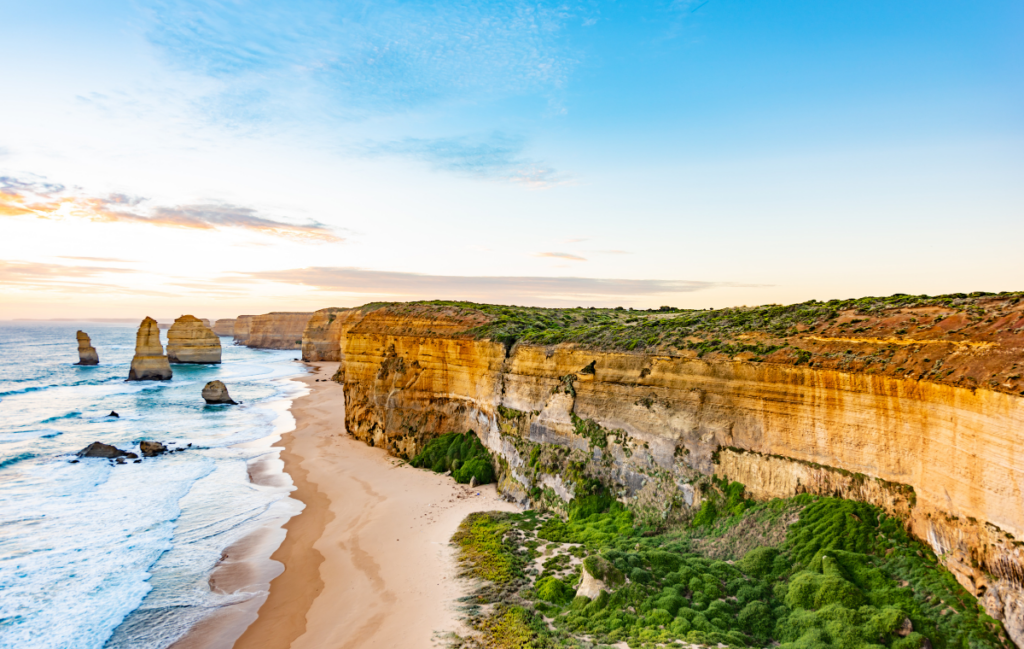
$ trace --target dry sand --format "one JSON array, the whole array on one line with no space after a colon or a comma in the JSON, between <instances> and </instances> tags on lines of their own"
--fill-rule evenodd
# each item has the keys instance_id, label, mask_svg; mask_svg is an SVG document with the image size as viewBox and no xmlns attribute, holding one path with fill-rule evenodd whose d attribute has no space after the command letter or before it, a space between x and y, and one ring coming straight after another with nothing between
<instances>
[{"instance_id":1,"label":"dry sand","mask_svg":"<svg viewBox=\"0 0 1024 649\"><path fill-rule=\"evenodd\" d=\"M272 558L286 567L270 584L270 592L256 619L233 645L239 649L339 649L382 647L433 648L440 634L462 630L455 601L466 593L467 584L456 578L456 566L449 540L464 516L476 511L517 509L499 498L493 485L470 490L446 477L413 468L348 436L344 428L344 400L342 386L328 380L337 368L337 363L324 363L302 380L310 385L311 393L294 401L295 431L282 437L285 470L291 475L297 489L291 496L305 503L305 510L286 524L287 536ZM227 646L213 622L190 637L182 646ZM199 642L202 636L217 643Z\"/></svg>"}]
</instances>

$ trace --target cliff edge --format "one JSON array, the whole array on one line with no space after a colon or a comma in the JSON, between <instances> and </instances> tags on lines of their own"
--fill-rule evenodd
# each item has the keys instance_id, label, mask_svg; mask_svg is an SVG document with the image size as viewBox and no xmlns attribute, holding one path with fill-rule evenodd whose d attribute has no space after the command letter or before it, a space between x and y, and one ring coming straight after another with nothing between
<instances>
[{"instance_id":1,"label":"cliff edge","mask_svg":"<svg viewBox=\"0 0 1024 649\"><path fill-rule=\"evenodd\" d=\"M834 495L869 502L901 517L916 536L929 544L955 576L1007 630L1016 643L1024 647L1024 401L1021 380L1024 362L1024 293L873 298L711 311L658 310L532 309L446 302L368 305L350 313L339 331L339 380L345 384L347 430L367 442L408 459L439 433L474 430L498 459L500 488L513 498L552 508L572 499L585 480L598 480L625 502L699 505L712 475L744 483L749 496L761 499L807 493Z\"/></svg>"}]
</instances>

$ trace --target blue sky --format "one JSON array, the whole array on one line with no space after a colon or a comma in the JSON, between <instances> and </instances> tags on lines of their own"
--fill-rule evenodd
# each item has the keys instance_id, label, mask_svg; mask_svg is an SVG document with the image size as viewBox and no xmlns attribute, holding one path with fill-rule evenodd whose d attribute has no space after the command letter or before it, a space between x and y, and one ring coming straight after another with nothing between
<instances>
[{"instance_id":1,"label":"blue sky","mask_svg":"<svg viewBox=\"0 0 1024 649\"><path fill-rule=\"evenodd\" d=\"M13 317L49 316L72 305L84 315L149 307L157 316L188 308L209 315L437 297L534 304L708 307L875 294L1021 289L1024 279L1018 251L1024 224L1024 9L1019 2L741 2L729 0L658 2L266 2L155 1L76 3L5 3L3 58L9 65L0 99L0 217L10 235L0 244L2 303ZM83 289L103 294L103 302L80 300Z\"/></svg>"}]
</instances>

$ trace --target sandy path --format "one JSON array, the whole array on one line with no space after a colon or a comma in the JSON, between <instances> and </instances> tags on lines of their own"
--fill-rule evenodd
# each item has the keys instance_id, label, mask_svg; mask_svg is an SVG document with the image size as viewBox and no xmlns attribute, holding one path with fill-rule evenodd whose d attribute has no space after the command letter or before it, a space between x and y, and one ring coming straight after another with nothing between
<instances>
[{"instance_id":1,"label":"sandy path","mask_svg":"<svg viewBox=\"0 0 1024 649\"><path fill-rule=\"evenodd\" d=\"M462 519L472 511L516 509L498 498L493 485L471 490L445 477L406 466L381 451L347 436L344 430L344 399L341 385L325 380L334 374L338 363L322 363L316 373L302 379L310 385L312 393L295 401L292 407L297 429L283 438L285 467L298 488L292 495L307 505L303 513L289 521L287 538L272 558L285 564L285 571L271 582L269 597L260 609L258 618L234 645L237 649L351 649L359 647L433 647L436 634L460 629L454 603L465 593L465 584L455 579L455 561L448 541Z\"/></svg>"}]
</instances>

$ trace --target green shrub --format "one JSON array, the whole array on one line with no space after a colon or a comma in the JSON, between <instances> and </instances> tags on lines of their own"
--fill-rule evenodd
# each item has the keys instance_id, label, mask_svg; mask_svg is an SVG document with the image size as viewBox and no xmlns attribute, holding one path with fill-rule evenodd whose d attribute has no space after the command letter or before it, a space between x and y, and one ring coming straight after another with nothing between
<instances>
[{"instance_id":1,"label":"green shrub","mask_svg":"<svg viewBox=\"0 0 1024 649\"><path fill-rule=\"evenodd\" d=\"M490 454L473 432L461 433L448 433L431 440L418 455L413 458L411 465L418 468L429 467L435 472L442 473L451 470L454 479L461 484L469 483L475 476L477 484L487 484L495 481L495 474Z\"/></svg>"}]
</instances>

